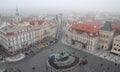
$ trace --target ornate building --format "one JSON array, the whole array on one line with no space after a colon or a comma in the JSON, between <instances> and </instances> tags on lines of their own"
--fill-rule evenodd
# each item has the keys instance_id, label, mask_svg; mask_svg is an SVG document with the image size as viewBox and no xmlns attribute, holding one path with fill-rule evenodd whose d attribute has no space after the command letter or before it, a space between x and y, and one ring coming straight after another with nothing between
<instances>
[{"instance_id":1,"label":"ornate building","mask_svg":"<svg viewBox=\"0 0 120 72\"><path fill-rule=\"evenodd\" d=\"M18 26L20 27L13 25L9 25L4 27L0 29L0 43L3 47L4 45L4 50L10 54L12 55L21 52L19 51L26 49L24 48L28 48L29 45L33 44L38 41L40 41L47 37L55 38L54 37L56 36L57 24L55 22L49 21L44 21L38 20L40 21L36 21L30 22L30 24L26 26L27 25L23 26Z\"/></svg>"},{"instance_id":2,"label":"ornate building","mask_svg":"<svg viewBox=\"0 0 120 72\"><path fill-rule=\"evenodd\" d=\"M68 37L67 42L70 43L72 45L79 46L81 48L85 48L89 50L95 50L97 48L98 38L99 29L101 26L101 24L94 23L90 22L86 22L86 23L75 24L71 24L71 26L67 33L67 39Z\"/></svg>"},{"instance_id":3,"label":"ornate building","mask_svg":"<svg viewBox=\"0 0 120 72\"><path fill-rule=\"evenodd\" d=\"M116 54L120 55L120 35L119 35L115 37L113 43L111 52L115 53Z\"/></svg>"},{"instance_id":4,"label":"ornate building","mask_svg":"<svg viewBox=\"0 0 120 72\"><path fill-rule=\"evenodd\" d=\"M110 49L112 45L113 38L114 36L115 30L113 30L111 26L111 22L107 21L106 21L104 25L100 30L99 33L99 37L98 48L101 49L106 49L104 50L109 49Z\"/></svg>"},{"instance_id":5,"label":"ornate building","mask_svg":"<svg viewBox=\"0 0 120 72\"><path fill-rule=\"evenodd\" d=\"M17 51L23 48L26 48L26 46L32 43L33 43L33 39L34 39L33 35L33 31L29 30L31 29L27 27L18 27L11 25L7 25L9 26L6 26L0 29L0 43L3 47L4 45L4 50L10 54L14 54L18 52Z\"/></svg>"}]
</instances>

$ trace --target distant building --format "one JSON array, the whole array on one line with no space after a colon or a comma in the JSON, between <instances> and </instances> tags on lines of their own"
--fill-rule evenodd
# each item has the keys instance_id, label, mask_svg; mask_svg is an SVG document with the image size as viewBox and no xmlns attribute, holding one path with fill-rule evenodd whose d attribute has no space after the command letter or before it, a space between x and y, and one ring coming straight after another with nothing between
<instances>
[{"instance_id":1,"label":"distant building","mask_svg":"<svg viewBox=\"0 0 120 72\"><path fill-rule=\"evenodd\" d=\"M111 22L107 21L106 22L102 28L100 29L99 33L99 37L98 48L101 49L110 49L111 48L114 35L114 32L116 31L113 30L111 26Z\"/></svg>"},{"instance_id":2,"label":"distant building","mask_svg":"<svg viewBox=\"0 0 120 72\"><path fill-rule=\"evenodd\" d=\"M120 24L113 24L111 25L112 27L115 32L115 36L119 35L120 33Z\"/></svg>"},{"instance_id":3,"label":"distant building","mask_svg":"<svg viewBox=\"0 0 120 72\"><path fill-rule=\"evenodd\" d=\"M119 35L115 37L113 43L111 52L115 53L116 54L120 55L120 35Z\"/></svg>"},{"instance_id":4,"label":"distant building","mask_svg":"<svg viewBox=\"0 0 120 72\"><path fill-rule=\"evenodd\" d=\"M63 28L64 23L63 25L63 18L62 20L63 16L62 14L58 14L57 16L56 14L56 21L58 25L57 27L57 31L56 38L59 38L60 37L60 33Z\"/></svg>"},{"instance_id":5,"label":"distant building","mask_svg":"<svg viewBox=\"0 0 120 72\"><path fill-rule=\"evenodd\" d=\"M71 24L71 26L69 30L68 31L66 37L67 35L67 42L71 44L72 45L73 45L77 46L81 48L85 48L89 50L95 50L97 48L98 38L99 29L101 26L101 24L94 23L90 22L86 22L86 23L75 24Z\"/></svg>"}]
</instances>

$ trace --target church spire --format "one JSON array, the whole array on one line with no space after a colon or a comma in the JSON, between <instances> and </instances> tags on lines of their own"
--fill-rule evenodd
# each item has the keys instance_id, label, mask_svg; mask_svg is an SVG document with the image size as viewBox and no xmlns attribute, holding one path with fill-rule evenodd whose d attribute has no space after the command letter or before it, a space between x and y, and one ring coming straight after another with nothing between
<instances>
[{"instance_id":1,"label":"church spire","mask_svg":"<svg viewBox=\"0 0 120 72\"><path fill-rule=\"evenodd\" d=\"M15 13L16 17L16 21L20 20L19 19L19 11L17 7L16 10L16 15Z\"/></svg>"}]
</instances>

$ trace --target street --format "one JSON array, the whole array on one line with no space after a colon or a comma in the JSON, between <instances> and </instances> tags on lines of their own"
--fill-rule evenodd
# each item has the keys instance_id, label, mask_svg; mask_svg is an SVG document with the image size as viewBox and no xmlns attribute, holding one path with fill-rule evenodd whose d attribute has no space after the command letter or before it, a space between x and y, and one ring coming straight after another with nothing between
<instances>
[{"instance_id":1,"label":"street","mask_svg":"<svg viewBox=\"0 0 120 72\"><path fill-rule=\"evenodd\" d=\"M0 63L0 68L10 68L8 67L15 68L13 67L20 69L21 71L22 72L49 72L46 69L46 62L48 58L49 55L53 53L58 53L64 51L66 51L70 53L74 53L74 55L78 57L82 57L87 56L88 60L88 64L83 66L79 66L74 69L67 71L65 72L119 72L120 70L120 63L119 65L104 59L100 58L96 56L82 51L74 48L72 48L69 46L67 46L61 43L61 41L60 41L56 44L54 44L54 45L47 48L45 48L39 51L40 52L35 55L32 55L28 56L24 59L20 61L11 63ZM35 67L35 69L31 69L34 67Z\"/></svg>"}]
</instances>

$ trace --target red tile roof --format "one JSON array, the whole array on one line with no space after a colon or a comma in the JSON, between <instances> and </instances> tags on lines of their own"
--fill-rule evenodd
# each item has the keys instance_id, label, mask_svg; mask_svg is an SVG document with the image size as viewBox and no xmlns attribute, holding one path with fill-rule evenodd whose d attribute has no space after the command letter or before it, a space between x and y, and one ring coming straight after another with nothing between
<instances>
[{"instance_id":1,"label":"red tile roof","mask_svg":"<svg viewBox=\"0 0 120 72\"><path fill-rule=\"evenodd\" d=\"M95 26L99 29L104 26L103 24L96 22L84 22L83 24L89 25L93 27L94 26Z\"/></svg>"},{"instance_id":2,"label":"red tile roof","mask_svg":"<svg viewBox=\"0 0 120 72\"><path fill-rule=\"evenodd\" d=\"M112 28L118 30L120 30L120 25L116 24L111 24Z\"/></svg>"},{"instance_id":3,"label":"red tile roof","mask_svg":"<svg viewBox=\"0 0 120 72\"><path fill-rule=\"evenodd\" d=\"M42 20L38 20L38 24L40 25L45 21Z\"/></svg>"},{"instance_id":4,"label":"red tile roof","mask_svg":"<svg viewBox=\"0 0 120 72\"><path fill-rule=\"evenodd\" d=\"M45 21L43 20L33 20L29 22L31 26L32 25L35 25L35 22L38 22L39 26L40 25Z\"/></svg>"},{"instance_id":5,"label":"red tile roof","mask_svg":"<svg viewBox=\"0 0 120 72\"><path fill-rule=\"evenodd\" d=\"M10 36L14 35L14 32L10 32L5 34L8 36Z\"/></svg>"},{"instance_id":6,"label":"red tile roof","mask_svg":"<svg viewBox=\"0 0 120 72\"><path fill-rule=\"evenodd\" d=\"M92 22L83 22L85 23L73 24L72 24L71 28L80 30L93 33L97 33L102 26L102 24L100 24Z\"/></svg>"},{"instance_id":7,"label":"red tile roof","mask_svg":"<svg viewBox=\"0 0 120 72\"><path fill-rule=\"evenodd\" d=\"M35 23L35 21L30 21L30 25L34 25Z\"/></svg>"}]
</instances>

